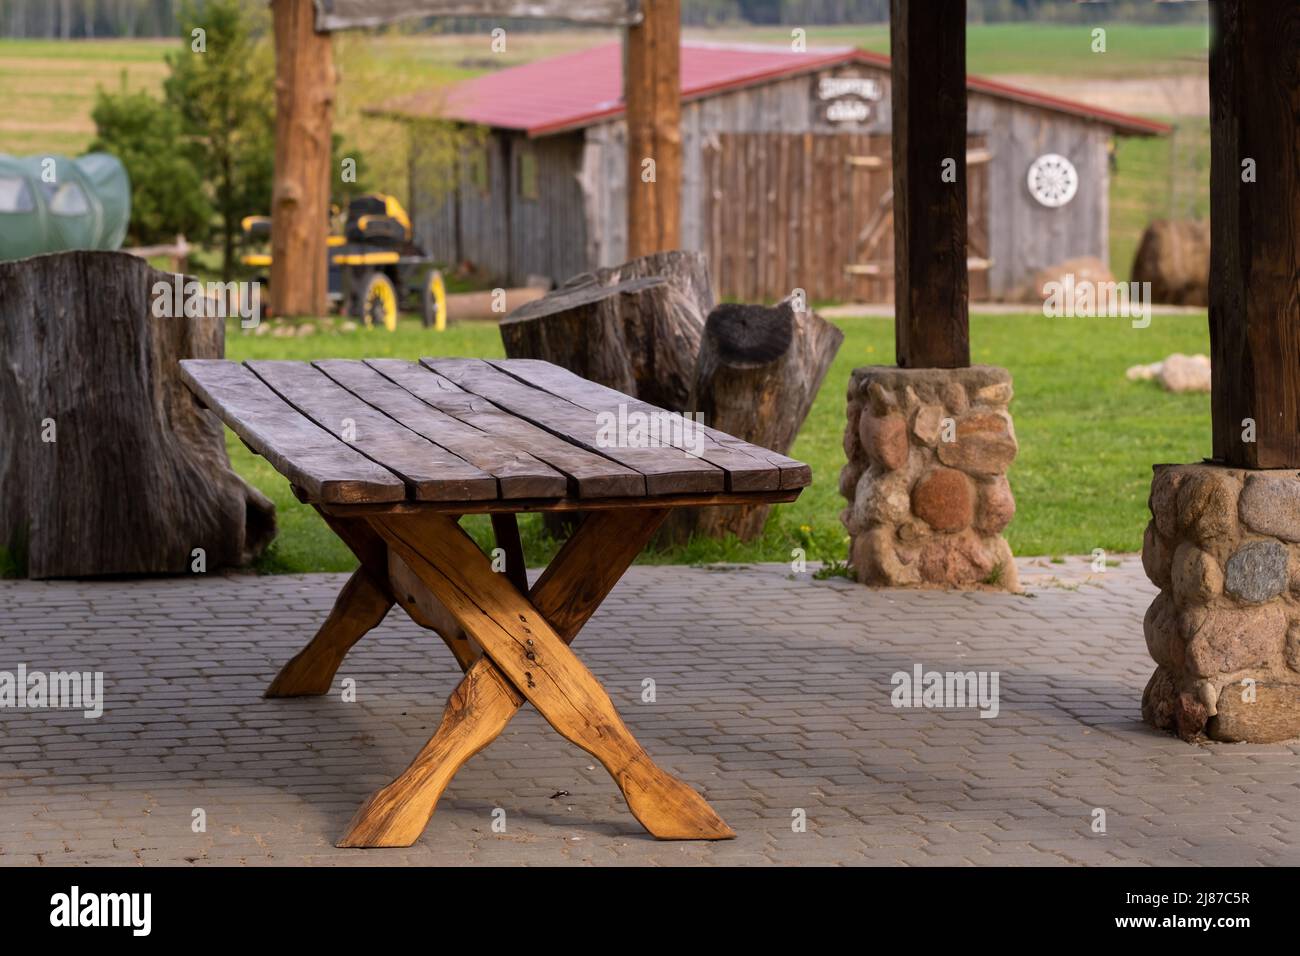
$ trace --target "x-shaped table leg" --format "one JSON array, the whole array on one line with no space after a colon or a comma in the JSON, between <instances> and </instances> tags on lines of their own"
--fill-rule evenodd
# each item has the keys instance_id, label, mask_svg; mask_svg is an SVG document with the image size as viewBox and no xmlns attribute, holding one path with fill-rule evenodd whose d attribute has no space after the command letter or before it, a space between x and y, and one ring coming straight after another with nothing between
<instances>
[{"instance_id":1,"label":"x-shaped table leg","mask_svg":"<svg viewBox=\"0 0 1300 956\"><path fill-rule=\"evenodd\" d=\"M322 518L355 554L360 564L341 590L330 613L309 644L283 666L266 691L267 698L323 695L329 691L336 673L347 653L366 633L380 624L394 604L399 604L416 623L438 632L464 669L479 655L450 615L434 600L426 600L428 594L402 562L394 559L383 539L363 519L338 517L322 512ZM517 529L513 546L507 543L510 563L523 567L522 549L516 555Z\"/></svg>"},{"instance_id":2,"label":"x-shaped table leg","mask_svg":"<svg viewBox=\"0 0 1300 956\"><path fill-rule=\"evenodd\" d=\"M663 839L727 839L735 835L696 791L658 767L626 728L599 682L567 646L667 515L663 508L590 513L526 597L506 576L493 572L489 560L452 518L437 514L384 516L369 519L372 527L483 650L450 697L438 730L403 774L373 795L358 811L337 846L410 846L422 833L444 788L461 765L498 736L526 700L532 702L556 731L600 760L623 792L632 813L654 836Z\"/></svg>"},{"instance_id":3,"label":"x-shaped table leg","mask_svg":"<svg viewBox=\"0 0 1300 956\"><path fill-rule=\"evenodd\" d=\"M361 520L335 517L322 513L322 517L358 558L360 565L341 590L329 615L309 644L283 666L265 693L267 698L322 695L328 692L336 672L349 650L369 631L380 624L396 601L389 581L387 549L382 539Z\"/></svg>"}]
</instances>

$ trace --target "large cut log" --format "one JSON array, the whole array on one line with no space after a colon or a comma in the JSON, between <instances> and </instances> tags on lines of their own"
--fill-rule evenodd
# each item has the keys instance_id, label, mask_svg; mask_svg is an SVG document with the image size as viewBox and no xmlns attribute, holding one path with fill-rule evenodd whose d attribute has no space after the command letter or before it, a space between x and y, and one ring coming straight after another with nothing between
<instances>
[{"instance_id":1,"label":"large cut log","mask_svg":"<svg viewBox=\"0 0 1300 956\"><path fill-rule=\"evenodd\" d=\"M655 253L635 258L616 266L600 268L574 276L564 284L568 287L594 282L604 285L610 285L630 279L657 276L665 278L701 311L699 325L702 330L704 319L714 306L715 302L707 256L700 252L675 250Z\"/></svg>"},{"instance_id":2,"label":"large cut log","mask_svg":"<svg viewBox=\"0 0 1300 956\"><path fill-rule=\"evenodd\" d=\"M708 315L687 408L700 416L704 425L783 454L789 452L842 341L842 331L810 311L796 311L788 299L774 307L723 303ZM694 535L716 537L732 534L747 542L762 533L770 505L676 509L665 526L662 540L679 543Z\"/></svg>"},{"instance_id":3,"label":"large cut log","mask_svg":"<svg viewBox=\"0 0 1300 956\"><path fill-rule=\"evenodd\" d=\"M275 506L231 470L220 422L200 406L178 377L180 358L222 358L224 350L224 321L216 317L156 316L154 286L174 287L174 276L154 270L142 259L116 252L66 252L0 264L0 545L32 578L182 572L193 570L195 549L203 549L205 569L244 564L261 553L275 535Z\"/></svg>"},{"instance_id":4,"label":"large cut log","mask_svg":"<svg viewBox=\"0 0 1300 956\"><path fill-rule=\"evenodd\" d=\"M573 277L560 289L518 308L501 322L500 329L507 356L547 360L599 383L668 409L680 410L686 407L705 317L714 304L706 257L699 253L675 251L656 254Z\"/></svg>"},{"instance_id":5,"label":"large cut log","mask_svg":"<svg viewBox=\"0 0 1300 956\"><path fill-rule=\"evenodd\" d=\"M633 362L624 337L624 314L653 308L663 300L667 285L662 279L633 279L613 286L586 284L562 288L517 308L499 323L500 333L508 357L542 359L562 366L588 379L629 394L636 392Z\"/></svg>"}]
</instances>

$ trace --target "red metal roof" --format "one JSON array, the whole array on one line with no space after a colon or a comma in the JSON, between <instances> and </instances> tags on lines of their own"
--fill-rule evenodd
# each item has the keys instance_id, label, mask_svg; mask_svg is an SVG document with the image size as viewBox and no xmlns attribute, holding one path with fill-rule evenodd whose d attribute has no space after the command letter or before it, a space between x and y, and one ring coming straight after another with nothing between
<instances>
[{"instance_id":1,"label":"red metal roof","mask_svg":"<svg viewBox=\"0 0 1300 956\"><path fill-rule=\"evenodd\" d=\"M622 46L615 42L486 74L435 93L421 93L387 102L377 112L400 116L439 117L491 127L519 130L533 138L585 126L622 113ZM798 54L783 47L685 42L681 51L682 96L685 101L839 64L859 63L888 68L890 57L849 47L819 48ZM969 90L1099 122L1126 133L1153 135L1168 133L1171 128L1164 124L969 75L967 83Z\"/></svg>"}]
</instances>

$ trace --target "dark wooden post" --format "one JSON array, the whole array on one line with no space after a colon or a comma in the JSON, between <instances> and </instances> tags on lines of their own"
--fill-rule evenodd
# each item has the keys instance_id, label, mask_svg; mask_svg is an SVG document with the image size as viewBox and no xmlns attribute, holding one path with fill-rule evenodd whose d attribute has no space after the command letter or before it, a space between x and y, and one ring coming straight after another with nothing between
<instances>
[{"instance_id":1,"label":"dark wooden post","mask_svg":"<svg viewBox=\"0 0 1300 956\"><path fill-rule=\"evenodd\" d=\"M936 4L891 0L893 206L895 235L895 324L897 365L908 368L931 367L952 368L969 366L967 242L965 0Z\"/></svg>"},{"instance_id":2,"label":"dark wooden post","mask_svg":"<svg viewBox=\"0 0 1300 956\"><path fill-rule=\"evenodd\" d=\"M1211 268L1209 310L1212 368L1213 456L1228 466L1255 468L1300 468L1300 166L1300 68L1300 4L1216 0L1210 61L1211 127ZM1254 420L1254 441L1243 440L1249 433L1247 419Z\"/></svg>"},{"instance_id":3,"label":"dark wooden post","mask_svg":"<svg viewBox=\"0 0 1300 956\"><path fill-rule=\"evenodd\" d=\"M272 205L272 259L270 289L273 312L277 315L322 315L326 312L328 275L326 257L329 216L331 146L335 80L331 36L314 30L315 10L312 0L273 0L276 89L275 157Z\"/></svg>"},{"instance_id":4,"label":"dark wooden post","mask_svg":"<svg viewBox=\"0 0 1300 956\"><path fill-rule=\"evenodd\" d=\"M681 133L680 80L680 0L651 0L643 4L643 20L627 29L625 48L624 83L627 129L627 214L629 259L678 248L680 244ZM644 182L644 160L654 160L654 182Z\"/></svg>"}]
</instances>

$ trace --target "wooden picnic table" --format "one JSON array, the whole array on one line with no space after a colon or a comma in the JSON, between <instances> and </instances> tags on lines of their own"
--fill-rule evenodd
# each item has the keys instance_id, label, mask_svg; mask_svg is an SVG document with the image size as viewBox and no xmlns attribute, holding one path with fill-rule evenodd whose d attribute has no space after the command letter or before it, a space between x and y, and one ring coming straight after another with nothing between
<instances>
[{"instance_id":1,"label":"wooden picnic table","mask_svg":"<svg viewBox=\"0 0 1300 956\"><path fill-rule=\"evenodd\" d=\"M551 364L534 360L376 359L304 361L181 361L182 377L193 392L255 452L265 457L320 514L360 561L315 637L280 672L266 692L269 698L325 694L348 650L396 605L442 638L466 674L448 700L439 728L405 771L362 804L337 846L410 846L426 827L441 794L458 768L499 735L525 700L533 704L557 732L598 759L612 775L638 822L660 839L726 839L735 834L696 791L655 764L622 722L605 690L568 646L673 507L793 501L812 478L808 465L705 427L696 442L664 429L661 447L623 447L601 432L602 413L667 413ZM549 566L529 588L515 514L529 511L579 511L583 518ZM503 574L457 523L461 514L488 513L505 562Z\"/></svg>"}]
</instances>

